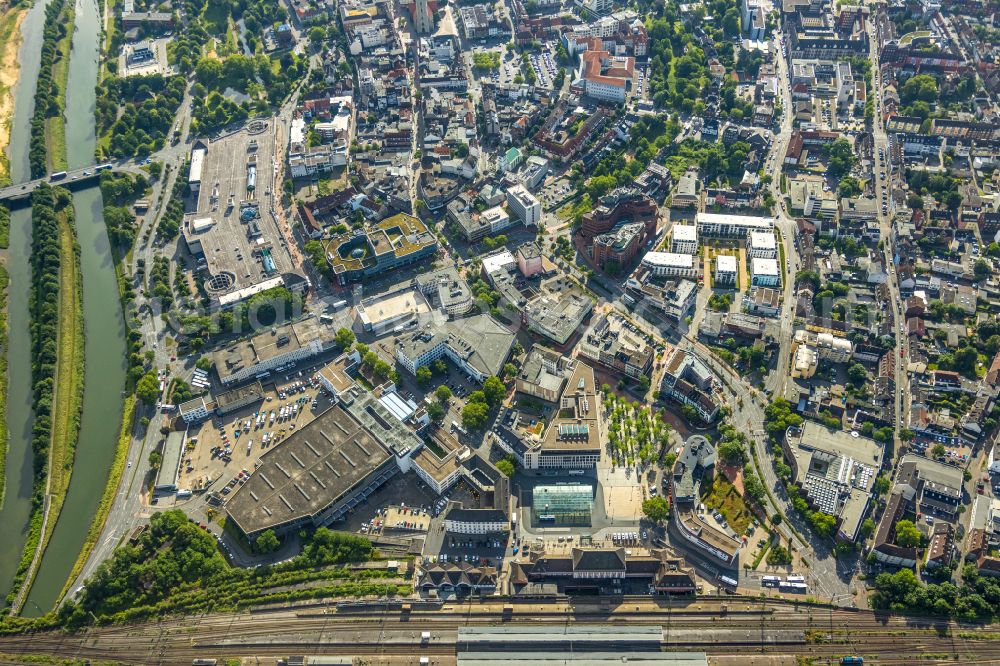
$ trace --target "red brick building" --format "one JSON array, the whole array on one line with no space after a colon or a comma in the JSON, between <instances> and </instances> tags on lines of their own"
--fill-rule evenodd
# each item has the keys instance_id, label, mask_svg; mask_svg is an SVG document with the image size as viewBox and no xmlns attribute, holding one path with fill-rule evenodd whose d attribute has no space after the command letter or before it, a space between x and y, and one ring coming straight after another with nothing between
<instances>
[{"instance_id":1,"label":"red brick building","mask_svg":"<svg viewBox=\"0 0 1000 666\"><path fill-rule=\"evenodd\" d=\"M644 239L652 238L656 234L658 211L656 203L649 197L636 190L628 188L619 188L601 198L598 207L583 216L580 234L589 239L610 231L621 222L630 222L641 223L644 228Z\"/></svg>"}]
</instances>

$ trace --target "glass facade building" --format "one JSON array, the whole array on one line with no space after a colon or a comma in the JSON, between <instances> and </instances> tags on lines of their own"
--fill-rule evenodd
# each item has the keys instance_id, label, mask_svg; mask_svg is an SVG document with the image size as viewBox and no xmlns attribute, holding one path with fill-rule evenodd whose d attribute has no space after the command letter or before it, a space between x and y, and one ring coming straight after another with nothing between
<instances>
[{"instance_id":1,"label":"glass facade building","mask_svg":"<svg viewBox=\"0 0 1000 666\"><path fill-rule=\"evenodd\" d=\"M585 484L562 483L551 485L536 485L532 491L532 524L537 527L554 526L589 526L591 522L591 513L594 495L593 486Z\"/></svg>"}]
</instances>

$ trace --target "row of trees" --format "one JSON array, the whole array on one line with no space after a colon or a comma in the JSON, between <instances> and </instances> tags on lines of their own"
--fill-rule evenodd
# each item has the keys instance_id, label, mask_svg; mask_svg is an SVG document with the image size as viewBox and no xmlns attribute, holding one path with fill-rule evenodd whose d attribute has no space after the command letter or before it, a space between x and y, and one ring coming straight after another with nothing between
<instances>
[{"instance_id":1,"label":"row of trees","mask_svg":"<svg viewBox=\"0 0 1000 666\"><path fill-rule=\"evenodd\" d=\"M0 203L0 248L5 249L9 247L10 219L10 210L4 205Z\"/></svg>"},{"instance_id":2,"label":"row of trees","mask_svg":"<svg viewBox=\"0 0 1000 666\"><path fill-rule=\"evenodd\" d=\"M153 263L148 275L148 292L150 297L158 299L163 310L168 310L173 301L173 293L170 287L170 260L163 256L159 255L153 258Z\"/></svg>"},{"instance_id":3,"label":"row of trees","mask_svg":"<svg viewBox=\"0 0 1000 666\"><path fill-rule=\"evenodd\" d=\"M34 110L30 126L29 164L32 178L40 178L46 176L48 152L45 139L47 119L63 113L59 100L59 87L53 76L53 69L58 56L58 44L66 35L69 27L64 14L66 7L66 0L57 0L46 7L42 41L40 66L34 100Z\"/></svg>"},{"instance_id":4,"label":"row of trees","mask_svg":"<svg viewBox=\"0 0 1000 666\"><path fill-rule=\"evenodd\" d=\"M332 279L334 275L333 269L326 258L326 250L325 246L321 241L315 240L309 240L303 247L305 255L308 257L315 270L328 279Z\"/></svg>"}]
</instances>

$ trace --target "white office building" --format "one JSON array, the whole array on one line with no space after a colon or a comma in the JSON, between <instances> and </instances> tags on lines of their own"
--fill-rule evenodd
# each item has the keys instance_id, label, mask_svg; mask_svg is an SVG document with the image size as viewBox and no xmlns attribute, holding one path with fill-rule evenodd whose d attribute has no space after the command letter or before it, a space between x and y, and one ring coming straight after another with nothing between
<instances>
[{"instance_id":1,"label":"white office building","mask_svg":"<svg viewBox=\"0 0 1000 666\"><path fill-rule=\"evenodd\" d=\"M693 255L673 252L649 252L642 259L642 265L648 268L654 275L662 277L695 277L697 272L695 266Z\"/></svg>"},{"instance_id":2,"label":"white office building","mask_svg":"<svg viewBox=\"0 0 1000 666\"><path fill-rule=\"evenodd\" d=\"M674 253L688 254L693 255L697 253L698 245L698 240L697 227L693 225L678 225L673 228L671 239L671 251Z\"/></svg>"},{"instance_id":3,"label":"white office building","mask_svg":"<svg viewBox=\"0 0 1000 666\"><path fill-rule=\"evenodd\" d=\"M188 184L193 194L197 194L200 189L204 161L207 154L207 148L199 142L192 151L189 168Z\"/></svg>"},{"instance_id":4,"label":"white office building","mask_svg":"<svg viewBox=\"0 0 1000 666\"><path fill-rule=\"evenodd\" d=\"M498 233L512 226L514 222L502 206L497 206L487 210L482 213L481 218L484 222L488 224L492 234Z\"/></svg>"},{"instance_id":5,"label":"white office building","mask_svg":"<svg viewBox=\"0 0 1000 666\"><path fill-rule=\"evenodd\" d=\"M594 15L605 15L612 12L614 5L613 0L575 0L576 5L587 12Z\"/></svg>"},{"instance_id":6,"label":"white office building","mask_svg":"<svg viewBox=\"0 0 1000 666\"><path fill-rule=\"evenodd\" d=\"M719 255L716 259L715 284L731 285L736 283L737 279L738 262L736 257L731 255Z\"/></svg>"},{"instance_id":7,"label":"white office building","mask_svg":"<svg viewBox=\"0 0 1000 666\"><path fill-rule=\"evenodd\" d=\"M779 285L780 281L780 273L777 259L753 258L751 261L751 286L771 287Z\"/></svg>"},{"instance_id":8,"label":"white office building","mask_svg":"<svg viewBox=\"0 0 1000 666\"><path fill-rule=\"evenodd\" d=\"M707 213L698 213L696 220L699 234L704 236L725 237L745 237L753 231L766 232L773 232L774 224L774 218L768 217Z\"/></svg>"},{"instance_id":9,"label":"white office building","mask_svg":"<svg viewBox=\"0 0 1000 666\"><path fill-rule=\"evenodd\" d=\"M536 226L540 223L541 213L541 205L537 198L532 195L525 186L521 184L516 184L507 191L507 202L516 217L522 221L526 226Z\"/></svg>"},{"instance_id":10,"label":"white office building","mask_svg":"<svg viewBox=\"0 0 1000 666\"><path fill-rule=\"evenodd\" d=\"M777 249L776 238L773 232L769 231L751 231L748 236L747 241L747 257L754 258L777 259Z\"/></svg>"},{"instance_id":11,"label":"white office building","mask_svg":"<svg viewBox=\"0 0 1000 666\"><path fill-rule=\"evenodd\" d=\"M179 412L185 423L190 424L200 422L209 418L214 408L214 404L210 403L203 397L197 397L179 405Z\"/></svg>"},{"instance_id":12,"label":"white office building","mask_svg":"<svg viewBox=\"0 0 1000 666\"><path fill-rule=\"evenodd\" d=\"M469 534L474 535L497 534L508 531L510 526L507 514L499 509L475 509L453 508L446 515L444 519L444 527L446 532L456 534Z\"/></svg>"}]
</instances>

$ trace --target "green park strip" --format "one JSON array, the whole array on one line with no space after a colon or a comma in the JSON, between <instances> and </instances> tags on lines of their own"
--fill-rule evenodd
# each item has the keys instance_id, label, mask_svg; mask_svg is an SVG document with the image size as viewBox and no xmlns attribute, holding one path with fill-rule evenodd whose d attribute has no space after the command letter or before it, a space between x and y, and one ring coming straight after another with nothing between
<instances>
[{"instance_id":1,"label":"green park strip","mask_svg":"<svg viewBox=\"0 0 1000 666\"><path fill-rule=\"evenodd\" d=\"M137 400L133 391L124 398L123 413L118 442L105 488L91 524L76 560L57 599L63 599L84 567L104 529L125 470L133 433ZM119 208L118 204L132 205L136 199L147 192L146 180L127 176L116 176L109 173L102 175L101 186L104 203L104 216L108 229L122 310L127 313L134 307L134 296L122 257L126 248L131 246L132 237L125 238L110 224L112 209ZM137 345L138 340L132 340L130 344Z\"/></svg>"},{"instance_id":2,"label":"green park strip","mask_svg":"<svg viewBox=\"0 0 1000 666\"><path fill-rule=\"evenodd\" d=\"M71 26L64 23L65 17L64 10L67 4L66 0L54 0L45 8L45 21L41 49L40 66L34 100L34 109L30 129L29 163L32 177L37 178L45 176L49 166L52 162L49 143L47 137L49 133L49 119L56 115L62 118L62 107L57 107L58 87L55 77L55 67L61 44L67 37L71 38ZM65 136L59 141L63 146L63 159L65 162Z\"/></svg>"},{"instance_id":3,"label":"green park strip","mask_svg":"<svg viewBox=\"0 0 1000 666\"><path fill-rule=\"evenodd\" d=\"M83 393L84 360L82 294L78 247L73 230L72 197L68 191L43 185L32 194L32 220L34 230L31 257L32 274L31 299L32 371L34 420L32 438L34 477L29 532L8 600L16 607L22 602L55 524L69 485L78 434Z\"/></svg>"},{"instance_id":4,"label":"green park strip","mask_svg":"<svg viewBox=\"0 0 1000 666\"><path fill-rule=\"evenodd\" d=\"M61 210L59 236L60 254L58 355L55 379L55 400L53 406L51 456L49 474L49 513L40 551L44 552L55 526L70 484L79 432L84 390L84 340L82 298L82 279L80 270L79 251L73 225L73 209L71 205Z\"/></svg>"},{"instance_id":5,"label":"green park strip","mask_svg":"<svg viewBox=\"0 0 1000 666\"><path fill-rule=\"evenodd\" d=\"M65 32L57 44L57 51L52 70L52 78L55 85L54 97L55 109L50 109L50 115L46 123L46 144L50 171L65 170L68 166L65 127L66 93L68 83L74 19L74 12L68 3L59 22L66 27Z\"/></svg>"}]
</instances>

